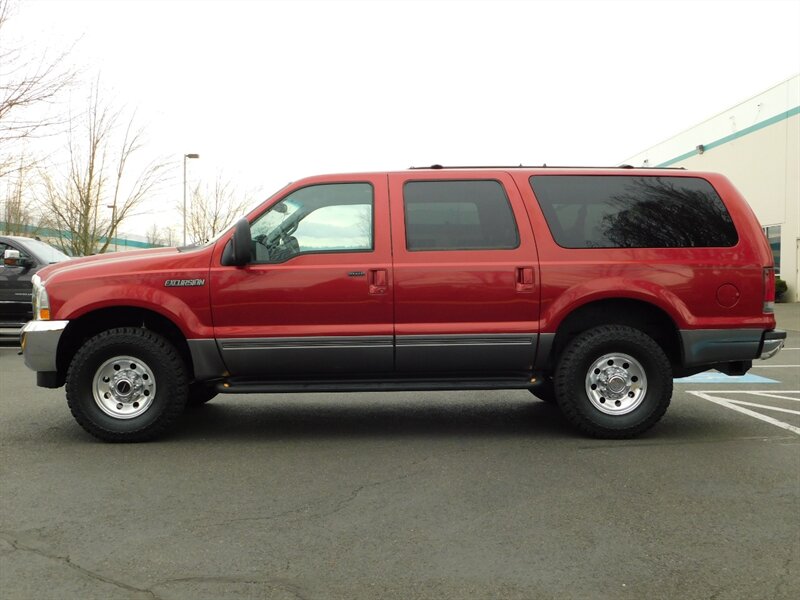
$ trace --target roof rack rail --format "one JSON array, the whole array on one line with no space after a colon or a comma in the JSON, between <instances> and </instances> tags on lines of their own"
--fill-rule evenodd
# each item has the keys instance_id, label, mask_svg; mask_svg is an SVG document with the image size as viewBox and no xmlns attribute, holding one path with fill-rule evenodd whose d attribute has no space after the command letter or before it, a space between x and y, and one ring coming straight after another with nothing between
<instances>
[{"instance_id":1,"label":"roof rack rail","mask_svg":"<svg viewBox=\"0 0 800 600\"><path fill-rule=\"evenodd\" d=\"M549 165L545 164L539 165L473 165L469 166L465 165L450 165L433 164L433 165L420 167L414 166L409 167L409 170L423 170L432 169L436 170L445 169L525 169L542 168L565 169L633 169L637 168L653 170L686 170L686 167L636 167L628 164L609 166L599 166Z\"/></svg>"}]
</instances>

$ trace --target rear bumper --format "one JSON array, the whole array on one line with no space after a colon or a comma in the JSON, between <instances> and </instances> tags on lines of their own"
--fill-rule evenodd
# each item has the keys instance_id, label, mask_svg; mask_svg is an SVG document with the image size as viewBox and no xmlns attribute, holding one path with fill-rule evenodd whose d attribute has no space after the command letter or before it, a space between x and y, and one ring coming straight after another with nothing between
<instances>
[{"instance_id":1,"label":"rear bumper","mask_svg":"<svg viewBox=\"0 0 800 600\"><path fill-rule=\"evenodd\" d=\"M37 372L53 372L57 370L56 360L59 341L69 321L29 321L22 329L20 336L20 342L26 366Z\"/></svg>"},{"instance_id":2,"label":"rear bumper","mask_svg":"<svg viewBox=\"0 0 800 600\"><path fill-rule=\"evenodd\" d=\"M778 330L765 331L762 340L760 358L762 361L770 358L777 354L784 346L787 335L786 331Z\"/></svg>"},{"instance_id":3,"label":"rear bumper","mask_svg":"<svg viewBox=\"0 0 800 600\"><path fill-rule=\"evenodd\" d=\"M758 358L765 359L774 356L785 344L786 332L781 330L739 329L706 329L702 330L680 330L683 349L684 367L692 367L742 361L751 361Z\"/></svg>"}]
</instances>

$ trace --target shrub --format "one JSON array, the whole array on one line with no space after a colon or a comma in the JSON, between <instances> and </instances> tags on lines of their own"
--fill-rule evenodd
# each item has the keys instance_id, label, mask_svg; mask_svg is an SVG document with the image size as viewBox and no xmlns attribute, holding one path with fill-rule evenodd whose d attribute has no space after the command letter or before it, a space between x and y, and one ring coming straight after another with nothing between
<instances>
[{"instance_id":1,"label":"shrub","mask_svg":"<svg viewBox=\"0 0 800 600\"><path fill-rule=\"evenodd\" d=\"M775 296L776 302L782 302L785 294L788 288L787 283L777 276L775 284Z\"/></svg>"}]
</instances>

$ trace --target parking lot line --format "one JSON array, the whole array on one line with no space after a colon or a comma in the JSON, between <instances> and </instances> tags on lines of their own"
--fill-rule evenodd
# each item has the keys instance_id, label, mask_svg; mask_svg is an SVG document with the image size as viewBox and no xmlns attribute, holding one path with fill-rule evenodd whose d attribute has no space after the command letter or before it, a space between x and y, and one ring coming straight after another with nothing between
<instances>
[{"instance_id":1,"label":"parking lot line","mask_svg":"<svg viewBox=\"0 0 800 600\"><path fill-rule=\"evenodd\" d=\"M727 400L731 403L740 406L749 406L755 408L759 408L774 411L787 413L791 414L800 415L800 411L760 404L748 402L740 400Z\"/></svg>"},{"instance_id":2,"label":"parking lot line","mask_svg":"<svg viewBox=\"0 0 800 600\"><path fill-rule=\"evenodd\" d=\"M800 394L800 390L779 390L773 391L771 390L767 392L756 390L702 390L702 392L710 394L723 394L727 395L732 394L755 394L759 395L764 394ZM693 391L688 393L694 393Z\"/></svg>"},{"instance_id":3,"label":"parking lot line","mask_svg":"<svg viewBox=\"0 0 800 600\"><path fill-rule=\"evenodd\" d=\"M711 395L713 393L723 393L727 395L735 392L724 391L712 392L688 391L688 393L722 406L741 413L800 435L800 428L768 416L738 405L725 398ZM781 393L800 393L796 391L784 391Z\"/></svg>"},{"instance_id":4,"label":"parking lot line","mask_svg":"<svg viewBox=\"0 0 800 600\"><path fill-rule=\"evenodd\" d=\"M752 391L749 393L759 396L770 398L780 399L793 401L800 402L800 398L779 395L778 393L756 391Z\"/></svg>"}]
</instances>

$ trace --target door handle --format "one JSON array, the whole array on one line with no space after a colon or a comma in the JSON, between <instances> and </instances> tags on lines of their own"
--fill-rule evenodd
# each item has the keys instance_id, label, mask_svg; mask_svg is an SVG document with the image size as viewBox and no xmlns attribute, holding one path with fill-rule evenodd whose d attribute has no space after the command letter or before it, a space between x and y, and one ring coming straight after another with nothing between
<instances>
[{"instance_id":1,"label":"door handle","mask_svg":"<svg viewBox=\"0 0 800 600\"><path fill-rule=\"evenodd\" d=\"M388 287L388 274L386 269L371 269L369 272L369 294L376 295L385 294Z\"/></svg>"},{"instance_id":2,"label":"door handle","mask_svg":"<svg viewBox=\"0 0 800 600\"><path fill-rule=\"evenodd\" d=\"M516 290L519 292L528 292L534 290L534 269L531 267L516 267Z\"/></svg>"}]
</instances>

